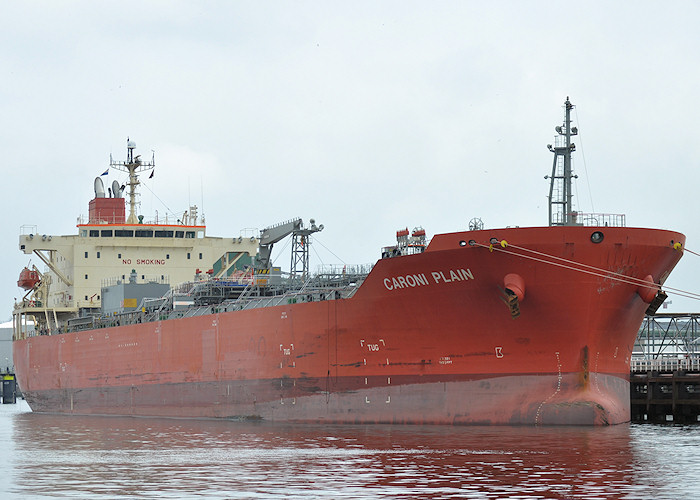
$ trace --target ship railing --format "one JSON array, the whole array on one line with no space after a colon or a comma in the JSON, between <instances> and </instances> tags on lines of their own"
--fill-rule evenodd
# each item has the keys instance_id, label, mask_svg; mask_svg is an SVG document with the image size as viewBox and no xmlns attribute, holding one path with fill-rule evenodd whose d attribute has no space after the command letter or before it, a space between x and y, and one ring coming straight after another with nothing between
<instances>
[{"instance_id":1,"label":"ship railing","mask_svg":"<svg viewBox=\"0 0 700 500\"><path fill-rule=\"evenodd\" d=\"M139 305L138 309L148 312L157 312L163 309L169 302L169 298L167 294L161 297L144 297Z\"/></svg>"},{"instance_id":2,"label":"ship railing","mask_svg":"<svg viewBox=\"0 0 700 500\"><path fill-rule=\"evenodd\" d=\"M153 311L157 314L163 312L165 308L169 307L172 308L173 298L174 292L172 288L170 288L164 295L163 297L164 301L156 311Z\"/></svg>"},{"instance_id":3,"label":"ship railing","mask_svg":"<svg viewBox=\"0 0 700 500\"><path fill-rule=\"evenodd\" d=\"M235 299L234 303L239 303L248 299L252 294L255 288L255 287L254 283L250 282L246 287L240 295Z\"/></svg>"},{"instance_id":4,"label":"ship railing","mask_svg":"<svg viewBox=\"0 0 700 500\"><path fill-rule=\"evenodd\" d=\"M281 296L265 297L251 299L244 305L243 305L242 309L253 309L278 306L286 303L286 295L279 295Z\"/></svg>"},{"instance_id":5,"label":"ship railing","mask_svg":"<svg viewBox=\"0 0 700 500\"><path fill-rule=\"evenodd\" d=\"M223 311L245 310L272 307L280 305L341 299L349 298L353 296L359 286L354 284L334 287L322 287L312 286L307 282L301 289L288 290L280 294L269 296L253 296L254 293L260 290L256 287L252 287L238 298L224 301L220 305Z\"/></svg>"},{"instance_id":6,"label":"ship railing","mask_svg":"<svg viewBox=\"0 0 700 500\"><path fill-rule=\"evenodd\" d=\"M297 217L292 219L287 220L273 224L265 228L266 229L272 229L285 225L294 223L298 221L301 221L301 218Z\"/></svg>"},{"instance_id":7,"label":"ship railing","mask_svg":"<svg viewBox=\"0 0 700 500\"><path fill-rule=\"evenodd\" d=\"M696 355L692 356L678 355L670 355L651 359L632 359L630 365L630 371L633 373L641 373L652 372L671 373L677 371L681 371L700 372L700 356Z\"/></svg>"},{"instance_id":8,"label":"ship railing","mask_svg":"<svg viewBox=\"0 0 700 500\"><path fill-rule=\"evenodd\" d=\"M139 283L148 283L169 284L169 276L161 275L142 275L142 279L137 277L136 281ZM105 278L101 280L101 287L103 288L117 285L126 284L130 284L130 279L129 275L125 275L125 278L117 277L113 277Z\"/></svg>"},{"instance_id":9,"label":"ship railing","mask_svg":"<svg viewBox=\"0 0 700 500\"><path fill-rule=\"evenodd\" d=\"M187 309L185 313L182 317L184 318L198 316L208 314L211 306L207 305L205 306L198 306Z\"/></svg>"},{"instance_id":10,"label":"ship railing","mask_svg":"<svg viewBox=\"0 0 700 500\"><path fill-rule=\"evenodd\" d=\"M20 236L29 235L34 235L38 234L38 227L35 225L22 225L20 228Z\"/></svg>"},{"instance_id":11,"label":"ship railing","mask_svg":"<svg viewBox=\"0 0 700 500\"><path fill-rule=\"evenodd\" d=\"M273 306L275 305L325 301L330 300L346 299L352 297L359 287L359 283L347 285L330 287L320 287L308 286L299 290L289 291L281 295L272 297L263 297L251 299L245 304L244 308L248 309Z\"/></svg>"},{"instance_id":12,"label":"ship railing","mask_svg":"<svg viewBox=\"0 0 700 500\"><path fill-rule=\"evenodd\" d=\"M572 212L567 214L572 226L573 225L592 227L626 227L626 214L620 214L594 213ZM552 225L564 225L566 222L564 218L565 214L561 213L557 213L552 215Z\"/></svg>"},{"instance_id":13,"label":"ship railing","mask_svg":"<svg viewBox=\"0 0 700 500\"><path fill-rule=\"evenodd\" d=\"M200 220L200 224L184 224L180 216L166 213L164 217L157 214L153 217L145 218L140 221L139 224L155 226L153 225L168 226L204 226L205 224L203 219ZM77 225L98 224L126 224L126 215L112 215L100 214L99 219L95 220L91 220L88 216L82 214L77 217Z\"/></svg>"},{"instance_id":14,"label":"ship railing","mask_svg":"<svg viewBox=\"0 0 700 500\"><path fill-rule=\"evenodd\" d=\"M76 318L72 318L67 321L67 326L68 330L73 332L78 331L89 330L94 329L99 319L94 316L81 316Z\"/></svg>"},{"instance_id":15,"label":"ship railing","mask_svg":"<svg viewBox=\"0 0 700 500\"><path fill-rule=\"evenodd\" d=\"M311 285L312 281L312 278L310 277L303 283L300 289L296 290L292 290L288 291L286 295L288 294L301 293L305 292Z\"/></svg>"},{"instance_id":16,"label":"ship railing","mask_svg":"<svg viewBox=\"0 0 700 500\"><path fill-rule=\"evenodd\" d=\"M196 287L197 282L184 282L170 289L175 293L181 294L192 295Z\"/></svg>"},{"instance_id":17,"label":"ship railing","mask_svg":"<svg viewBox=\"0 0 700 500\"><path fill-rule=\"evenodd\" d=\"M244 285L248 286L255 281L249 276L234 279L232 278L207 278L196 281L191 281L182 283L172 288L174 292L183 294L192 295L199 289L203 289L209 287L240 287Z\"/></svg>"},{"instance_id":18,"label":"ship railing","mask_svg":"<svg viewBox=\"0 0 700 500\"><path fill-rule=\"evenodd\" d=\"M97 327L114 326L143 322L143 323L166 319L193 317L223 312L263 308L289 304L345 299L352 297L360 286L365 277L365 275L352 282L333 286L320 286L312 280L307 280L301 288L287 289L281 286L276 289L267 289L268 294L271 290L273 295L265 296L255 295L261 293L262 288L254 284L249 284L237 298L224 300L220 303L212 304L196 305L183 310L173 310L172 303L173 293L177 293L172 290L163 297L143 299L137 310L131 311L96 319ZM76 325L78 330L83 325Z\"/></svg>"},{"instance_id":19,"label":"ship railing","mask_svg":"<svg viewBox=\"0 0 700 500\"><path fill-rule=\"evenodd\" d=\"M137 323L145 323L165 319L194 317L217 313L240 310L247 310L270 307L287 304L345 299L353 296L359 285L353 284L344 286L332 287L308 287L302 290L292 290L278 295L258 297L254 296L248 297L242 300L238 298L224 301L219 304L210 304L198 306L194 306L182 311L174 311L169 306L170 302L168 297L155 298L142 301L139 310L131 311L96 319L95 327L116 326ZM76 325L73 330L85 329L82 325ZM250 285L251 294L256 291L257 287ZM160 304L159 308L155 309L156 304Z\"/></svg>"},{"instance_id":20,"label":"ship railing","mask_svg":"<svg viewBox=\"0 0 700 500\"><path fill-rule=\"evenodd\" d=\"M317 275L324 276L351 276L368 275L371 271L374 265L372 262L368 264L350 265L321 265L317 267Z\"/></svg>"}]
</instances>

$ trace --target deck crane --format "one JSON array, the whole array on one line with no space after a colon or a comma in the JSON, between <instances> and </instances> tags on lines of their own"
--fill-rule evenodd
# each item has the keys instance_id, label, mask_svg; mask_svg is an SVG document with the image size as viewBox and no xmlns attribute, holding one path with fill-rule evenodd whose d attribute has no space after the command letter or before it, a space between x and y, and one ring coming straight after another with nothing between
<instances>
[{"instance_id":1,"label":"deck crane","mask_svg":"<svg viewBox=\"0 0 700 500\"><path fill-rule=\"evenodd\" d=\"M269 270L271 267L271 256L273 245L289 235L292 235L293 248L292 249L292 255L291 272L293 276L300 275L304 279L308 277L308 252L309 236L314 233L323 230L324 226L322 224L317 226L314 219L310 219L310 228L305 228L301 218L296 218L273 225L266 228L261 231L259 241L258 253L255 260L255 266L257 270Z\"/></svg>"}]
</instances>

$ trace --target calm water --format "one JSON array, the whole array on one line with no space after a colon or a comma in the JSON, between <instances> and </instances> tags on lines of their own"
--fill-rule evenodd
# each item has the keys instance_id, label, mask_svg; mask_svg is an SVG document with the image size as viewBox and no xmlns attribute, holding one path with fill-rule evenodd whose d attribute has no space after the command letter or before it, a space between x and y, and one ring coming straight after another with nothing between
<instances>
[{"instance_id":1,"label":"calm water","mask_svg":"<svg viewBox=\"0 0 700 500\"><path fill-rule=\"evenodd\" d=\"M70 417L30 413L24 400L16 405L0 405L0 498L252 498L587 498L671 499L700 497L700 426L623 425L610 428L538 428L403 426L319 426L117 417Z\"/></svg>"}]
</instances>

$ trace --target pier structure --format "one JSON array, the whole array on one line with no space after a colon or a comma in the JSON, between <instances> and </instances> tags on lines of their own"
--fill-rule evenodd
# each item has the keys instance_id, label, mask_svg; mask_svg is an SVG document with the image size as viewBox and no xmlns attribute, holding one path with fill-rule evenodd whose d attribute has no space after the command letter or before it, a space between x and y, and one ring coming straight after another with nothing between
<instances>
[{"instance_id":1,"label":"pier structure","mask_svg":"<svg viewBox=\"0 0 700 500\"><path fill-rule=\"evenodd\" d=\"M639 331L633 350L633 359L641 359L645 360L671 358L691 358L700 356L700 313L666 313L651 315L646 317Z\"/></svg>"},{"instance_id":2,"label":"pier structure","mask_svg":"<svg viewBox=\"0 0 700 500\"><path fill-rule=\"evenodd\" d=\"M630 380L631 422L667 423L700 423L700 313L674 313L672 314L659 314L646 317L638 335L630 365Z\"/></svg>"}]
</instances>

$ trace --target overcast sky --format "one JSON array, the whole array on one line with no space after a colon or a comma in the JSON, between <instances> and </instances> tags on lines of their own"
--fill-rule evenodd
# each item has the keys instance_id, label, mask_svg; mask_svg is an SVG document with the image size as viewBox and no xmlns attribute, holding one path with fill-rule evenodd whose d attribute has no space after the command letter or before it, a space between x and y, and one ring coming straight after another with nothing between
<instances>
[{"instance_id":1,"label":"overcast sky","mask_svg":"<svg viewBox=\"0 0 700 500\"><path fill-rule=\"evenodd\" d=\"M110 155L125 160L127 135L146 159L155 151L156 171L142 195L141 214L183 213L191 203L203 207L209 236L238 236L243 228L261 228L297 216L325 224L315 241L311 265L371 263L380 256L380 247L394 243L396 229L424 226L429 235L466 229L471 218L480 216L486 227L547 225L548 180L553 155L546 149L563 119L563 103L568 95L576 106L573 118L580 131L574 165L577 178L575 202L579 212L627 213L627 226L675 229L687 234L687 248L700 252L697 96L700 88L700 4L693 2L388 2L193 2L123 0L116 2L3 2L0 35L0 93L3 160L1 254L0 320L9 319L19 272L31 259L17 249L21 225L37 225L39 234L76 234L76 217L87 212L95 178L107 168ZM666 285L700 293L700 257L687 253ZM668 312L700 312L700 303L671 295ZM276 264L289 268L289 258L279 254ZM123 174L112 171L108 181L125 179Z\"/></svg>"}]
</instances>

